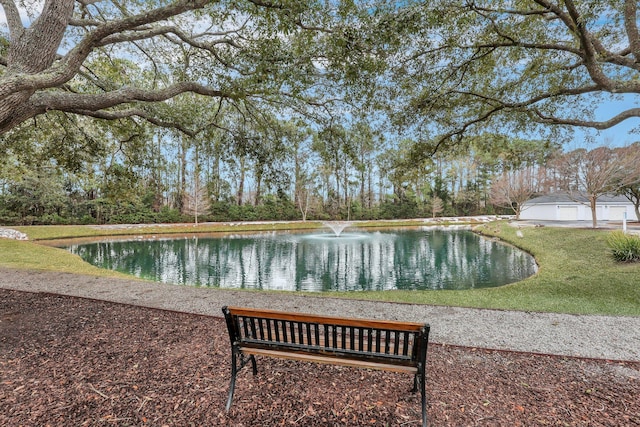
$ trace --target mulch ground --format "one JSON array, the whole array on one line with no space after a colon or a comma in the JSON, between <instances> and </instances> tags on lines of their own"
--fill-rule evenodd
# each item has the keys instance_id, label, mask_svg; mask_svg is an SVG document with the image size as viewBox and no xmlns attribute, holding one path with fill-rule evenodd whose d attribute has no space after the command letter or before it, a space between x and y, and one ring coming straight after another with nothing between
<instances>
[{"instance_id":1,"label":"mulch ground","mask_svg":"<svg viewBox=\"0 0 640 427\"><path fill-rule=\"evenodd\" d=\"M409 375L264 358L258 359L258 375L254 377L248 368L240 372L231 412L225 413L230 364L230 346L223 319L62 296L0 290L0 426L419 426L421 417L419 395L410 393L413 378ZM640 426L640 364L505 352L430 344L427 371L428 414L430 426Z\"/></svg>"}]
</instances>

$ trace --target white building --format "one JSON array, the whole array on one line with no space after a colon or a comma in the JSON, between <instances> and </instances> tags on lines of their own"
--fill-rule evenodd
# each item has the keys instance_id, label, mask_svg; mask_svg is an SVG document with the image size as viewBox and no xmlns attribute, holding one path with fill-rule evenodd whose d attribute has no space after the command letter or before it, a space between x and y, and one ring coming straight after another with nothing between
<instances>
[{"instance_id":1,"label":"white building","mask_svg":"<svg viewBox=\"0 0 640 427\"><path fill-rule=\"evenodd\" d=\"M532 199L526 202L523 206L520 217L523 220L580 221L592 221L592 214L588 199L577 197L571 198L565 194L552 194ZM626 213L626 220L632 221L636 220L635 212L633 204L624 196L616 196L604 195L598 198L596 208L596 217L598 221L622 221Z\"/></svg>"}]
</instances>

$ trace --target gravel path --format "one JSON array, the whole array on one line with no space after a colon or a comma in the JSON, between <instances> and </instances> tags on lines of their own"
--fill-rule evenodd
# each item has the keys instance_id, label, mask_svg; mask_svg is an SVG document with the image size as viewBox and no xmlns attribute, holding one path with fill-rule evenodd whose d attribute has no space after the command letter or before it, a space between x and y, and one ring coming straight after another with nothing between
<instances>
[{"instance_id":1,"label":"gravel path","mask_svg":"<svg viewBox=\"0 0 640 427\"><path fill-rule=\"evenodd\" d=\"M427 322L431 325L431 341L442 344L614 360L640 361L640 317L583 316L562 314L474 309L450 307L364 301L357 300L257 292L196 288L134 280L107 278L43 271L16 270L0 268L0 288L34 292L46 292L191 313L221 316L221 307L225 305L245 306L341 316Z\"/></svg>"}]
</instances>

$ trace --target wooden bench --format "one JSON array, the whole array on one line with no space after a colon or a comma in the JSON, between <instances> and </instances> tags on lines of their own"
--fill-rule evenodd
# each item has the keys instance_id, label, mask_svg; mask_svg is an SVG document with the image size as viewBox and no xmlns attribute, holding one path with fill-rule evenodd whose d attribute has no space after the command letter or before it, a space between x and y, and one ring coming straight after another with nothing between
<instances>
[{"instance_id":1,"label":"wooden bench","mask_svg":"<svg viewBox=\"0 0 640 427\"><path fill-rule=\"evenodd\" d=\"M407 322L356 319L225 306L222 310L226 320L232 348L231 378L226 411L231 408L237 372L251 361L254 376L257 374L255 355L358 367L415 374L412 392L421 391L422 425L427 426L425 383L425 366L430 326L426 324Z\"/></svg>"}]
</instances>

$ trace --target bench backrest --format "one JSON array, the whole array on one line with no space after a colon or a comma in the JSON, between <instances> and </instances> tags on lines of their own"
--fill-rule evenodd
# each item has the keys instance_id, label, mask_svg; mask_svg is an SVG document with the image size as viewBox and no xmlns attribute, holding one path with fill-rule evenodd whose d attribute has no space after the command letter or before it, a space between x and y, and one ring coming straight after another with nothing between
<instances>
[{"instance_id":1,"label":"bench backrest","mask_svg":"<svg viewBox=\"0 0 640 427\"><path fill-rule=\"evenodd\" d=\"M425 362L429 330L429 324L409 322L370 320L295 313L234 307L223 307L232 346L236 346L317 355L355 360L379 362L402 366L417 366Z\"/></svg>"}]
</instances>

